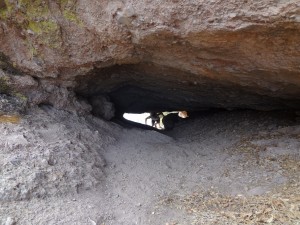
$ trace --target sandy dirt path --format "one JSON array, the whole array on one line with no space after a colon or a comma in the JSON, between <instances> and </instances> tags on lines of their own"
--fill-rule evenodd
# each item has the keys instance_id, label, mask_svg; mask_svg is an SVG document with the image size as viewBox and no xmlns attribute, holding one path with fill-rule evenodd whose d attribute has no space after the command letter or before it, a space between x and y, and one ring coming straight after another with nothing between
<instances>
[{"instance_id":1,"label":"sandy dirt path","mask_svg":"<svg viewBox=\"0 0 300 225\"><path fill-rule=\"evenodd\" d=\"M2 133L1 141L16 135L31 133L31 138L25 135L24 139L16 138L3 145L2 150L1 178L2 182L0 188L10 194L11 199L3 199L0 205L0 220L4 224L56 224L125 225L138 224L142 225L201 224L299 224L300 190L300 127L294 116L286 113L269 113L246 111L204 113L193 119L187 120L177 125L175 129L164 134L154 131L123 128L117 125L109 124L91 116L84 118L74 116L48 108L44 110L38 110L25 117L20 125L1 124ZM23 199L12 191L14 187L6 185L13 179L17 179L19 183L31 188L27 197ZM23 146L37 158L37 164L46 154L51 156L46 163L33 167L29 155L24 156ZM11 157L22 154L24 160L16 166L11 166ZM32 174L45 171L44 176L33 179ZM56 180L52 178L58 171L65 175ZM62 151L58 151L54 140L59 140L58 145ZM21 140L25 141L17 146L12 143ZM7 145L11 145L12 151L7 151ZM69 146L61 145L69 140ZM34 148L39 143L41 148ZM44 186L44 192L39 187ZM33 141L40 140L37 144Z\"/></svg>"}]
</instances>

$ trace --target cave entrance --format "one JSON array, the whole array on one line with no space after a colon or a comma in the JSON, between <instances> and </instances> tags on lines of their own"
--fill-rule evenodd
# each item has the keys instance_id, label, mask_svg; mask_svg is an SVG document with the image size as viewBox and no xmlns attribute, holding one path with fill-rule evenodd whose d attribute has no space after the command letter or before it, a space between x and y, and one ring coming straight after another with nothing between
<instances>
[{"instance_id":1,"label":"cave entrance","mask_svg":"<svg viewBox=\"0 0 300 225\"><path fill-rule=\"evenodd\" d=\"M142 124L155 129L160 130L164 130L165 128L163 122L164 113L166 115L167 112L146 112L144 113L124 113L122 117L128 121L130 121L136 123Z\"/></svg>"},{"instance_id":2,"label":"cave entrance","mask_svg":"<svg viewBox=\"0 0 300 225\"><path fill-rule=\"evenodd\" d=\"M300 102L299 95L280 95L280 93L256 87L245 87L234 82L218 79L214 79L187 71L183 71L176 69L152 63L139 63L137 64L119 65L103 68L96 68L84 76L79 76L76 80L77 86L75 89L76 94L81 98L86 99L93 109L92 113L96 116L109 120L115 121L126 126L136 126L147 129L156 129L151 124L150 120L145 125L145 113L154 112L172 112L178 110L185 110L190 113L217 110L253 109L254 110L266 111L288 109L299 109ZM298 91L292 86L286 86L294 93ZM130 120L137 121L130 124ZM126 117L124 119L124 113L126 113Z\"/></svg>"},{"instance_id":3,"label":"cave entrance","mask_svg":"<svg viewBox=\"0 0 300 225\"><path fill-rule=\"evenodd\" d=\"M146 119L150 116L150 112L146 112L144 113L124 113L123 116L124 119L137 123L144 124L150 126L152 126L150 121Z\"/></svg>"},{"instance_id":4,"label":"cave entrance","mask_svg":"<svg viewBox=\"0 0 300 225\"><path fill-rule=\"evenodd\" d=\"M173 129L176 123L180 122L189 117L187 111L174 111L170 112L147 112L138 114L132 113L125 113L123 114L123 118L129 121L149 126L158 130L168 130Z\"/></svg>"}]
</instances>

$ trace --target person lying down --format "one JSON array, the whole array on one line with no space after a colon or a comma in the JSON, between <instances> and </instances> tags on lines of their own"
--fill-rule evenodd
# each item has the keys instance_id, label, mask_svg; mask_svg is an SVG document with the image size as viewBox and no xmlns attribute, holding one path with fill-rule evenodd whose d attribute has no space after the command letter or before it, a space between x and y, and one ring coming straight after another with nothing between
<instances>
[{"instance_id":1,"label":"person lying down","mask_svg":"<svg viewBox=\"0 0 300 225\"><path fill-rule=\"evenodd\" d=\"M151 112L149 116L145 118L145 124L147 124L147 122L150 118L151 120L151 126L161 130L169 130L174 128L176 122L178 122L180 117L181 118L184 119L188 117L188 115L187 111L174 111L170 112Z\"/></svg>"}]
</instances>

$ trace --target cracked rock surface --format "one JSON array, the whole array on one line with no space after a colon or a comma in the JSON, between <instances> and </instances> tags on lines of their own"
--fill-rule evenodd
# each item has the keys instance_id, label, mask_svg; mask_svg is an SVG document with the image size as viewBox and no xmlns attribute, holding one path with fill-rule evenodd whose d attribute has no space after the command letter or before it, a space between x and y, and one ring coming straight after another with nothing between
<instances>
[{"instance_id":1,"label":"cracked rock surface","mask_svg":"<svg viewBox=\"0 0 300 225\"><path fill-rule=\"evenodd\" d=\"M70 110L91 111L80 104L74 103L74 92L87 96L101 94L109 95L123 87L130 89L129 85L133 85L135 89L147 87L145 91L137 91L140 98L149 92L154 96L154 100L150 98L142 107L159 108L163 98L173 103L175 108L181 102L190 109L211 107L224 108L248 108L268 110L282 108L299 108L300 76L300 23L299 0L269 0L262 2L251 0L241 2L237 0L191 1L161 0L149 1L97 1L70 0L66 1L35 1L33 5L25 1L16 2L10 1L2 2L0 17L0 54L1 68L9 73L28 74L35 77L39 85L26 93L32 104L47 103ZM129 108L130 102L125 99L125 103L115 102L120 110L139 111L140 106ZM125 92L112 98L118 99L123 95L131 96ZM151 106L151 101L160 102L159 106ZM64 97L68 101L63 101L59 93L63 93ZM88 84L103 83L97 87Z\"/></svg>"}]
</instances>

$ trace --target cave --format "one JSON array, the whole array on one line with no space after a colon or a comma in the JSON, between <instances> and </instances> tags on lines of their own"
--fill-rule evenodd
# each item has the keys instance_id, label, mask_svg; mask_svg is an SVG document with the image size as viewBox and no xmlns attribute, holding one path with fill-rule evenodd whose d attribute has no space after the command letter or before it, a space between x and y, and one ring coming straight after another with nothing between
<instances>
[{"instance_id":1,"label":"cave","mask_svg":"<svg viewBox=\"0 0 300 225\"><path fill-rule=\"evenodd\" d=\"M269 88L273 85L271 80L268 87L260 87L254 83L246 85L238 84L233 82L214 79L189 72L151 63L137 63L139 64L115 65L110 67L95 69L84 76L77 77L77 85L75 89L77 96L85 99L91 104L93 108L92 112L100 111L96 107L105 108L103 105L110 105L105 109L101 109L100 117L115 121L119 121L125 122L123 117L124 113L140 114L142 113L157 112L188 111L192 117L204 111L213 112L220 110L243 110L247 109L252 110L266 111L277 110L295 110L299 109L300 103L300 97L294 94L299 92L298 88L292 84L285 85L279 90L275 92ZM113 115L105 116L102 111L111 111L113 108ZM98 104L92 102L102 99ZM147 129L148 127L136 124L136 125Z\"/></svg>"},{"instance_id":2,"label":"cave","mask_svg":"<svg viewBox=\"0 0 300 225\"><path fill-rule=\"evenodd\" d=\"M47 0L0 0L0 224L10 225L29 224L98 224L150 225L201 224L212 225L235 224L299 224L300 216L300 0L209 0L165 0L113 0L63 0L59 1ZM157 113L158 119L151 119L149 127L144 121L151 113ZM127 120L129 115L142 115L138 122Z\"/></svg>"}]
</instances>

